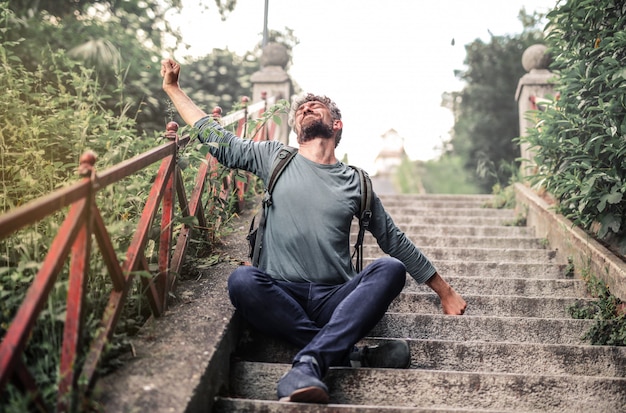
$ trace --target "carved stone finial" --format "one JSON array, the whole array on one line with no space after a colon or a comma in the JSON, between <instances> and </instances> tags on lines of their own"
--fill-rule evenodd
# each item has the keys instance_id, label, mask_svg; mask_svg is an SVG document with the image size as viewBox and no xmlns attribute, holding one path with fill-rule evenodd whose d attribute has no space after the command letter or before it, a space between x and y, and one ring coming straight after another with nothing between
<instances>
[{"instance_id":1,"label":"carved stone finial","mask_svg":"<svg viewBox=\"0 0 626 413\"><path fill-rule=\"evenodd\" d=\"M548 70L551 62L551 57L547 50L547 46L540 44L536 44L527 48L524 52L522 56L522 65L527 72L531 72L533 70Z\"/></svg>"},{"instance_id":2,"label":"carved stone finial","mask_svg":"<svg viewBox=\"0 0 626 413\"><path fill-rule=\"evenodd\" d=\"M261 67L274 66L278 66L284 69L287 65L289 61L289 55L285 46L281 44L277 43L268 43L263 49L262 55L260 59L260 63Z\"/></svg>"}]
</instances>

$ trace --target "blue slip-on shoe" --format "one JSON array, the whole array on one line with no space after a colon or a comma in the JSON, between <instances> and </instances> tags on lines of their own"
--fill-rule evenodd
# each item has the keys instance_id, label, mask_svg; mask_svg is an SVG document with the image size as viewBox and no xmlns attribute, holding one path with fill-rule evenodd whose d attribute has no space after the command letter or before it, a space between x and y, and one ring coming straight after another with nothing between
<instances>
[{"instance_id":1,"label":"blue slip-on shoe","mask_svg":"<svg viewBox=\"0 0 626 413\"><path fill-rule=\"evenodd\" d=\"M351 353L349 357L351 366L356 367L385 368L405 369L409 367L411 361L409 344L406 340L391 340L376 346L366 346Z\"/></svg>"},{"instance_id":2,"label":"blue slip-on shoe","mask_svg":"<svg viewBox=\"0 0 626 413\"><path fill-rule=\"evenodd\" d=\"M279 401L284 402L316 403L323 404L327 404L329 400L328 388L318 377L317 361L313 358L308 356L303 356L299 361L294 364L291 370L281 377L277 386L277 393Z\"/></svg>"}]
</instances>

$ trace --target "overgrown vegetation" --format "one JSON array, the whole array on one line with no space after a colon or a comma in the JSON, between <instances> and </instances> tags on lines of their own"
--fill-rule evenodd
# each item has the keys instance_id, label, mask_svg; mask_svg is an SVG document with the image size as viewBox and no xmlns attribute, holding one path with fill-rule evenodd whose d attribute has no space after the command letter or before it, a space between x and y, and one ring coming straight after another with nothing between
<instances>
[{"instance_id":1,"label":"overgrown vegetation","mask_svg":"<svg viewBox=\"0 0 626 413\"><path fill-rule=\"evenodd\" d=\"M595 300L588 302L580 302L569 307L569 312L572 317L578 319L592 319L596 321L589 331L585 334L584 338L590 340L591 343L597 345L603 345L626 346L626 308L624 303L618 298L611 294L607 285L601 280L587 271L583 274L583 278L591 295Z\"/></svg>"},{"instance_id":2,"label":"overgrown vegetation","mask_svg":"<svg viewBox=\"0 0 626 413\"><path fill-rule=\"evenodd\" d=\"M626 61L626 2L610 0L570 0L558 4L557 8L548 14L549 32L546 41L553 58L552 69L558 77L556 84L557 95L543 112L535 113L538 124L523 140L529 143L535 153L532 160L537 172L529 178L536 187L543 187L557 199L556 210L601 240L616 246L623 256L626 250L626 171L624 167L626 157Z\"/></svg>"},{"instance_id":3,"label":"overgrown vegetation","mask_svg":"<svg viewBox=\"0 0 626 413\"><path fill-rule=\"evenodd\" d=\"M163 143L161 136L166 122L174 115L161 95L158 68L150 57L152 48L144 49L138 44L136 28L143 24L153 24L140 17L149 12L144 2L124 2L107 22L88 19L83 8L97 3L98 17L111 3L98 1L64 2L49 1L41 2L18 1L10 3L0 1L0 86L4 92L0 100L0 213L24 204L59 187L75 182L79 156L88 148L98 155L96 169L101 170ZM0 241L0 338L4 336L64 217L64 211ZM58 388L58 369L68 283L66 264L56 283L29 339L23 360L36 382L48 411L54 410ZM103 217L119 261L123 261L158 164L117 184L101 189L97 194L96 202ZM119 363L115 355L127 350L129 336L135 333L150 312L140 278L153 276L146 272L137 277L101 368L104 372ZM142 66L124 70L123 55L113 67L97 59L97 64L69 51L79 44L63 44L63 37L77 41L78 37L67 36L67 30L103 36L101 41L89 45L107 45L107 50L114 51L123 37L131 52L149 57L147 61L137 58ZM95 246L89 265L89 283L86 300L87 305L83 343L89 344L98 327L103 308L112 288L107 270ZM211 244L228 228L235 197L220 198L218 192L210 192L205 212L210 228L195 228L209 236L206 243L195 244L197 254L211 254ZM0 411L25 412L32 408L32 396L10 385L0 393ZM185 178L193 177L207 148L194 143L185 148L179 159ZM227 55L220 54L219 70L230 72L234 81L241 81L253 68L249 57L243 72L232 73ZM156 262L158 236L158 230L144 252L151 268ZM219 186L229 171L221 168L206 187ZM117 31L117 40L106 42L109 31ZM119 30L120 18L126 22L128 30ZM134 17L126 7L140 7ZM186 220L177 219L175 233Z\"/></svg>"}]
</instances>

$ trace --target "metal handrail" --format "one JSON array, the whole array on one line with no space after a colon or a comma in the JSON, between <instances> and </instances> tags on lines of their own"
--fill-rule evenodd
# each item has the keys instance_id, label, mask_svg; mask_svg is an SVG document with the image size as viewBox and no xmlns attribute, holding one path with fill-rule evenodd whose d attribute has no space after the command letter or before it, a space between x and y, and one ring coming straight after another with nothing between
<instances>
[{"instance_id":1,"label":"metal handrail","mask_svg":"<svg viewBox=\"0 0 626 413\"><path fill-rule=\"evenodd\" d=\"M113 333L136 272L149 270L144 252L149 232L155 221L160 206L160 235L158 265L158 273L152 282L142 277L152 312L158 316L166 310L168 293L175 288L176 276L182 267L192 229L185 224L180 231L174 248L172 248L174 207L177 198L183 216L196 216L199 226L207 227L202 206L202 196L205 192L206 177L216 171L217 163L210 155L199 167L194 186L188 201L181 173L176 161L179 147L189 142L189 137L178 138L178 124L169 122L166 135L170 141L98 173L95 169L96 155L89 151L81 156L79 169L82 179L78 182L32 201L21 207L0 216L0 238L4 238L69 206L69 210L41 265L0 345L0 392L11 380L33 394L38 395L37 384L21 359L29 336L66 260L70 257L67 307L61 352L59 389L56 410L62 412L72 409L72 392L78 391L81 399L92 386L97 366L106 344ZM161 163L129 247L124 262L120 264L104 222L95 200L96 192L144 169L160 160ZM77 364L83 325L84 299L86 289L92 236L96 241L111 279L112 289L101 320L101 326L91 344L81 369ZM237 134L243 137L248 118L253 114L261 115L272 100L266 99L248 108L246 99L243 109L221 119L223 125L237 124ZM35 405L44 412L45 408L42 398L35 396ZM274 128L263 125L262 134L273 136ZM238 181L239 198L243 201L243 188ZM217 108L213 111L214 118L221 116L221 109Z\"/></svg>"}]
</instances>

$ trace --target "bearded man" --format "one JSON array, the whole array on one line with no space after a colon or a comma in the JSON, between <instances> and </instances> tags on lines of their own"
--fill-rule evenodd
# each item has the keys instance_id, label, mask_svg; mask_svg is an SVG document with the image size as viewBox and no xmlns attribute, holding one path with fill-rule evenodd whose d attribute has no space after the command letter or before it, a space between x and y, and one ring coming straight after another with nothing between
<instances>
[{"instance_id":1,"label":"bearded man","mask_svg":"<svg viewBox=\"0 0 626 413\"><path fill-rule=\"evenodd\" d=\"M445 314L462 315L467 303L438 273L432 264L395 224L375 193L371 203L372 217L368 228L388 257L378 259L357 273L352 263L350 249L350 229L353 217L360 211L361 192L359 175L355 170L337 159L335 149L340 142L343 126L340 110L332 100L324 96L309 94L293 100L289 117L297 137L299 151L282 173L272 193L272 204L267 213L262 252L258 266L240 266L232 273L228 281L229 296L236 309L252 326L265 333L291 342L300 349L294 358L292 368L277 383L277 396L280 401L319 403L329 403L329 392L323 379L330 367L352 365L406 369L410 364L409 346L405 340L393 340L379 346L359 349L355 346L382 318L390 304L404 288L407 272L419 283L426 283L438 294ZM179 84L180 66L170 58L162 61L163 88L186 123L193 126L204 143L218 143L209 146L211 154L223 165L248 171L267 182L270 169L283 144L276 141L255 142L242 139L220 127L182 91Z\"/></svg>"}]
</instances>

